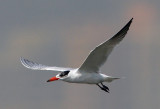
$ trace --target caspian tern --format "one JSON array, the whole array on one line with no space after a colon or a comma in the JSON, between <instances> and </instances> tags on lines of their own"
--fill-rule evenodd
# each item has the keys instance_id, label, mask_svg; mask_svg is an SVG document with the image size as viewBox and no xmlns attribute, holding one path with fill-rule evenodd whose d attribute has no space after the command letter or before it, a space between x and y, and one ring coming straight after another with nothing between
<instances>
[{"instance_id":1,"label":"caspian tern","mask_svg":"<svg viewBox=\"0 0 160 109\"><path fill-rule=\"evenodd\" d=\"M132 22L133 18L120 30L120 31L111 38L98 46L93 50L92 50L87 58L82 65L78 68L66 68L62 67L48 66L36 63L23 58L20 59L22 64L26 67L30 69L37 70L48 70L62 72L51 78L46 82L56 81L54 80L60 80L71 83L80 83L89 84L93 84L97 85L100 89L104 90L104 91L109 93L109 88L102 83L105 82L112 82L113 80L120 79L120 78L110 76L100 73L99 72L100 67L104 64L107 59L109 55L112 51L115 46L120 43L127 33Z\"/></svg>"}]
</instances>

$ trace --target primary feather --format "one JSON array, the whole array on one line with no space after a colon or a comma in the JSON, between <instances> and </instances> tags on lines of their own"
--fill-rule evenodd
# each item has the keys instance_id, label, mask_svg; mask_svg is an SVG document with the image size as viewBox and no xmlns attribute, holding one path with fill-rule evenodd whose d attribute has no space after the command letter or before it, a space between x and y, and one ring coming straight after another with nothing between
<instances>
[{"instance_id":1,"label":"primary feather","mask_svg":"<svg viewBox=\"0 0 160 109\"><path fill-rule=\"evenodd\" d=\"M115 46L120 43L127 33L127 31L128 31L133 19L133 17L119 32L110 39L106 41L98 46L92 51L90 53L86 60L84 62L79 69L80 72L87 72L91 73L94 72L94 73L99 71L99 69L105 62Z\"/></svg>"},{"instance_id":2,"label":"primary feather","mask_svg":"<svg viewBox=\"0 0 160 109\"><path fill-rule=\"evenodd\" d=\"M27 59L22 58L20 59L22 64L26 67L33 70L46 70L59 71L61 72L70 70L74 69L72 68L58 67L52 66L48 66L36 63L32 61L27 60Z\"/></svg>"}]
</instances>

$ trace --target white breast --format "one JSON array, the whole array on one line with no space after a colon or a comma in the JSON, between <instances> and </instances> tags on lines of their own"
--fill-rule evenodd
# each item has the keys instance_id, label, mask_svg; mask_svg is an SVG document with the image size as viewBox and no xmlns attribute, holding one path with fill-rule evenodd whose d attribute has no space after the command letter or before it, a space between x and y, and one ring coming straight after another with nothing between
<instances>
[{"instance_id":1,"label":"white breast","mask_svg":"<svg viewBox=\"0 0 160 109\"><path fill-rule=\"evenodd\" d=\"M104 79L102 75L98 73L82 73L78 72L77 68L76 70L69 71L71 72L67 75L69 76L61 80L68 82L73 83L81 83L84 84L82 83L89 84L96 84L104 81Z\"/></svg>"}]
</instances>

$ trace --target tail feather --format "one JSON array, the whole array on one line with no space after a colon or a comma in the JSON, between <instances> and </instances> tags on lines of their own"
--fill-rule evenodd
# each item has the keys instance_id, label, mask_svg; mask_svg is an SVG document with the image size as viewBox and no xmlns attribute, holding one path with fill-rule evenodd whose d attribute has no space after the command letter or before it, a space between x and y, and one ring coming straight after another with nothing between
<instances>
[{"instance_id":1,"label":"tail feather","mask_svg":"<svg viewBox=\"0 0 160 109\"><path fill-rule=\"evenodd\" d=\"M118 79L122 79L118 77L108 77L106 80L106 82L113 82L111 81Z\"/></svg>"}]
</instances>

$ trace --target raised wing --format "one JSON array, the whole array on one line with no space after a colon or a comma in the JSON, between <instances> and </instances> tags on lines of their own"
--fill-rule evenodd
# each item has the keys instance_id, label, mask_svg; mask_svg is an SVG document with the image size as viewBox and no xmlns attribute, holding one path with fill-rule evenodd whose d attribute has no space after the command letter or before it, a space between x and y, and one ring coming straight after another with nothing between
<instances>
[{"instance_id":1,"label":"raised wing","mask_svg":"<svg viewBox=\"0 0 160 109\"><path fill-rule=\"evenodd\" d=\"M85 61L81 66L79 69L80 72L90 72L88 73L98 72L100 67L104 64L107 59L109 55L112 51L115 46L124 38L127 33L127 31L128 31L133 19L133 17L119 32L110 39L107 41L106 41L98 46L92 51L91 51L89 55Z\"/></svg>"},{"instance_id":2,"label":"raised wing","mask_svg":"<svg viewBox=\"0 0 160 109\"><path fill-rule=\"evenodd\" d=\"M61 67L49 66L44 65L33 62L23 58L20 59L20 60L22 64L23 65L28 68L34 70L46 70L59 71L61 72L62 70L62 72L65 71L71 70L74 68L65 68Z\"/></svg>"}]
</instances>

